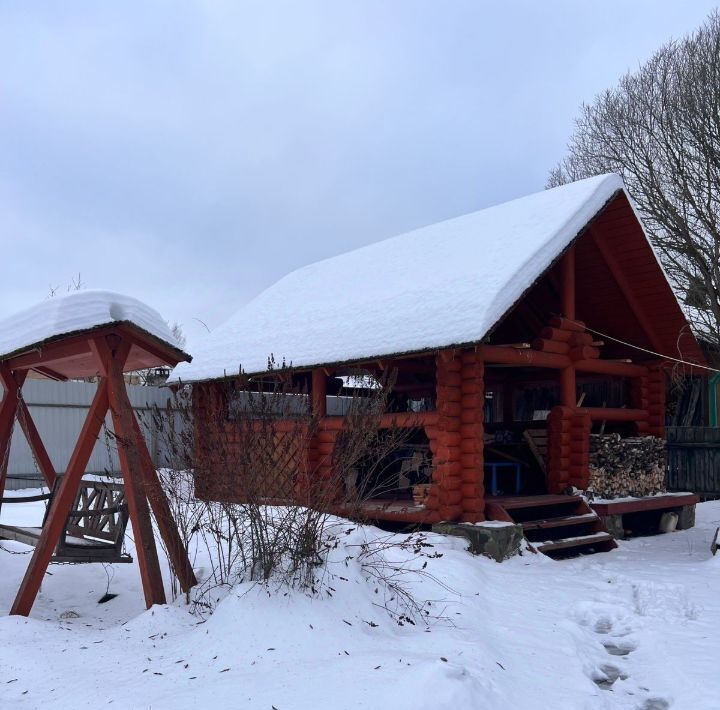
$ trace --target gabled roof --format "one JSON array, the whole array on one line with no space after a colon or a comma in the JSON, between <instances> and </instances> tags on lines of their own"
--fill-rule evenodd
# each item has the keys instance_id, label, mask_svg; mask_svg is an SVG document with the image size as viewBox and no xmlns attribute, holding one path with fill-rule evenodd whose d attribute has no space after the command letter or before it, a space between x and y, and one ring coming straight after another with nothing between
<instances>
[{"instance_id":1,"label":"gabled roof","mask_svg":"<svg viewBox=\"0 0 720 710\"><path fill-rule=\"evenodd\" d=\"M136 328L171 348L179 360L190 358L180 348L167 323L158 312L137 299L108 291L96 290L84 290L48 299L0 321L0 360L6 360L14 355L27 350L40 348L44 344L104 327L124 323Z\"/></svg>"},{"instance_id":2,"label":"gabled roof","mask_svg":"<svg viewBox=\"0 0 720 710\"><path fill-rule=\"evenodd\" d=\"M624 187L620 177L610 174L575 182L397 236L296 270L257 296L203 341L196 344L193 363L181 363L172 374L171 380L196 381L234 375L241 369L250 374L266 371L269 356L301 368L442 348L481 341L600 211Z\"/></svg>"}]
</instances>

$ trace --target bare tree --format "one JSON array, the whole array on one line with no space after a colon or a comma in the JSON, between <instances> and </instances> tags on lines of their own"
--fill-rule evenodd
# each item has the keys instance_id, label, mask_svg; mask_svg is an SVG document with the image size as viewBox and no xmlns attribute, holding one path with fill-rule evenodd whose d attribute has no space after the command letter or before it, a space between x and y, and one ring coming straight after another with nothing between
<instances>
[{"instance_id":1,"label":"bare tree","mask_svg":"<svg viewBox=\"0 0 720 710\"><path fill-rule=\"evenodd\" d=\"M626 74L615 88L606 90L591 103L583 105L568 147L568 154L550 173L548 187L607 172L621 174L673 284L684 302L689 319L698 334L714 343L720 341L720 15L716 10L695 33L680 40L668 42L636 71Z\"/></svg>"}]
</instances>

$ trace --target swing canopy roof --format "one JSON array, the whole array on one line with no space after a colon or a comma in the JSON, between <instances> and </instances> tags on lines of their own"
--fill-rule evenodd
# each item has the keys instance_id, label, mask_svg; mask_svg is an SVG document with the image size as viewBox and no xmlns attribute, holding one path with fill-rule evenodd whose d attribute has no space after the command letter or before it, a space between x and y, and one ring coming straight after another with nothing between
<instances>
[{"instance_id":1,"label":"swing canopy roof","mask_svg":"<svg viewBox=\"0 0 720 710\"><path fill-rule=\"evenodd\" d=\"M183 361L190 361L191 357L181 349L167 323L158 312L137 299L108 291L88 290L49 299L0 321L0 361L14 370L34 370L53 379L67 379L91 377L99 374L97 362L90 341L95 337L115 334L131 341L132 345L124 367L125 372L167 365L173 367Z\"/></svg>"}]
</instances>

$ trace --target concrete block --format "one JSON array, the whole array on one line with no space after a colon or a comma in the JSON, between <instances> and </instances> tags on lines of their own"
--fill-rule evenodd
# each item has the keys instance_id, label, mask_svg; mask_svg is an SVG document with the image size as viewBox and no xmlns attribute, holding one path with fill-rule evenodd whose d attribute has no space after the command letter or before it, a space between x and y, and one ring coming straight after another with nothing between
<instances>
[{"instance_id":1,"label":"concrete block","mask_svg":"<svg viewBox=\"0 0 720 710\"><path fill-rule=\"evenodd\" d=\"M519 553L524 536L522 526L513 523L497 521L488 521L488 522L472 524L468 523L461 523L443 522L433 525L433 531L442 534L464 537L469 541L468 550L473 554L482 554L496 561L501 562Z\"/></svg>"}]
</instances>

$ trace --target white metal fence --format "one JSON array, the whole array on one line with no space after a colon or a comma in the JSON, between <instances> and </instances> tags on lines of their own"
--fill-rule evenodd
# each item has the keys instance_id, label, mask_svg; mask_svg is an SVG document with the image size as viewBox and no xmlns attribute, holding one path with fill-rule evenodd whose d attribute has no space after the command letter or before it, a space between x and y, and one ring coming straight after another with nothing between
<instances>
[{"instance_id":1,"label":"white metal fence","mask_svg":"<svg viewBox=\"0 0 720 710\"><path fill-rule=\"evenodd\" d=\"M97 385L78 382L58 382L43 380L27 380L22 389L22 394L56 471L60 473L64 472L95 393ZM130 385L127 389L130 401L139 416L150 454L157 466L163 461L162 440L149 424L149 411L153 406L164 407L172 400L172 392L167 388ZM8 465L8 490L36 485L42 479L28 444L17 421L14 428ZM112 436L106 436L103 430L95 446L87 468L88 473L120 472L117 452ZM113 431L109 413L104 424L108 430Z\"/></svg>"}]
</instances>

